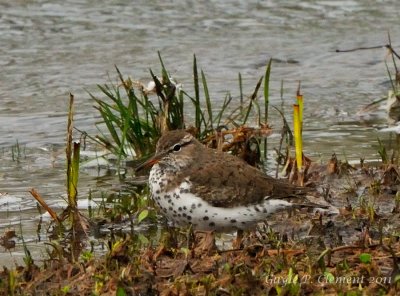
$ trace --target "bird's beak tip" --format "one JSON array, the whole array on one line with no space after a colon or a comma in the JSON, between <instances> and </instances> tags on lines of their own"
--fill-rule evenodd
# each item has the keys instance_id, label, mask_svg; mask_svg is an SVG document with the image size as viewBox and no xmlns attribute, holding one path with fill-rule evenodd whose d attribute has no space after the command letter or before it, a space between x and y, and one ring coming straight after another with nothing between
<instances>
[{"instance_id":1,"label":"bird's beak tip","mask_svg":"<svg viewBox=\"0 0 400 296\"><path fill-rule=\"evenodd\" d=\"M145 168L148 168L159 162L159 159L155 157L153 157L151 158L138 166L139 167L136 167L135 171L137 172Z\"/></svg>"}]
</instances>

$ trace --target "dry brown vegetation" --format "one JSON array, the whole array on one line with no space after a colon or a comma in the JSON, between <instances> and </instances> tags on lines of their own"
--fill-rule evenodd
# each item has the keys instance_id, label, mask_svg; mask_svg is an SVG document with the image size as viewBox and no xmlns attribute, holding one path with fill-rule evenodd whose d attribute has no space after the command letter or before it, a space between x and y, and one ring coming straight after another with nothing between
<instances>
[{"instance_id":1,"label":"dry brown vegetation","mask_svg":"<svg viewBox=\"0 0 400 296\"><path fill-rule=\"evenodd\" d=\"M192 232L166 227L158 239L143 240L137 232L108 239L109 250L106 255L96 257L82 250L79 257L71 256L67 248L55 248L43 266L38 266L32 261L13 270L4 268L0 275L1 290L4 295L178 295L303 295L316 294L371 295L399 293L399 273L398 258L400 254L399 229L400 231L397 187L400 183L397 165L361 165L356 168L334 158L325 166L311 166L307 182L319 189L319 198L324 198L339 207L339 215L328 215L300 211L273 217L270 222L272 226L260 225L256 230L248 232L238 241L222 239L219 234ZM9 233L2 238L3 243L13 238ZM391 208L393 212L381 210Z\"/></svg>"}]
</instances>

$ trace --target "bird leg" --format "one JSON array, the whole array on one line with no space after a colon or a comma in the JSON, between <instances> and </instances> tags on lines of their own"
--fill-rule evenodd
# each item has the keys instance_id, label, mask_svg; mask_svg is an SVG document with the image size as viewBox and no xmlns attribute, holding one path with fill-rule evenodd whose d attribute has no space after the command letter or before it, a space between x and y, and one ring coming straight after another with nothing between
<instances>
[{"instance_id":1,"label":"bird leg","mask_svg":"<svg viewBox=\"0 0 400 296\"><path fill-rule=\"evenodd\" d=\"M232 246L233 249L242 249L243 247L242 242L243 244L244 231L242 229L238 229L237 232L236 239L233 241Z\"/></svg>"}]
</instances>

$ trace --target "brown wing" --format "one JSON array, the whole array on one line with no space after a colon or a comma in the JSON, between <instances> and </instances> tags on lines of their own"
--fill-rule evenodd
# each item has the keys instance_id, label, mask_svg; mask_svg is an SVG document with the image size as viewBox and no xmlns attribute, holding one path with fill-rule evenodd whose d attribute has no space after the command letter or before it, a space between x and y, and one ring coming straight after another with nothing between
<instances>
[{"instance_id":1,"label":"brown wing","mask_svg":"<svg viewBox=\"0 0 400 296\"><path fill-rule=\"evenodd\" d=\"M232 207L240 205L254 204L260 202L267 197L272 198L287 198L300 193L303 189L273 178L266 175L262 172L246 163L237 157L221 152L215 151L212 155L207 153L207 157L202 158L204 161L195 164L187 170L197 173L190 175L190 180L193 184L191 189L193 193L197 194L214 206L219 207ZM182 177L187 176L187 171L182 171Z\"/></svg>"}]
</instances>

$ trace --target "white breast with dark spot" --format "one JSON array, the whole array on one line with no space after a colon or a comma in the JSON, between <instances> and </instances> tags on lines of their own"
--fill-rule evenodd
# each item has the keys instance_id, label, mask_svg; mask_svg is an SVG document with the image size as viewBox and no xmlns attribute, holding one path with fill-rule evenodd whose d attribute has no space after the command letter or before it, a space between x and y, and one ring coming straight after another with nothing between
<instances>
[{"instance_id":1,"label":"white breast with dark spot","mask_svg":"<svg viewBox=\"0 0 400 296\"><path fill-rule=\"evenodd\" d=\"M192 224L194 229L203 230L230 231L240 229L246 229L251 227L263 220L271 214L291 206L291 203L283 200L271 199L265 199L263 203L254 205L240 206L229 208L216 207L211 205L199 197L189 192L192 185L188 176L178 187L165 192L165 189L169 178L161 172L157 163L151 170L149 178L149 184L152 197L161 210L163 215L176 224L183 226Z\"/></svg>"}]
</instances>

